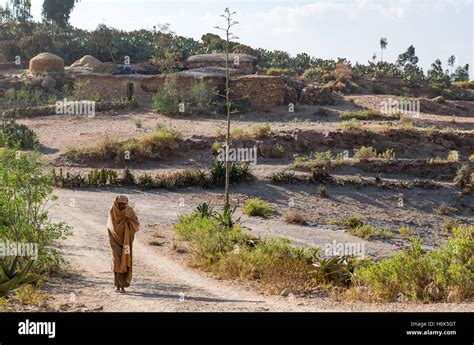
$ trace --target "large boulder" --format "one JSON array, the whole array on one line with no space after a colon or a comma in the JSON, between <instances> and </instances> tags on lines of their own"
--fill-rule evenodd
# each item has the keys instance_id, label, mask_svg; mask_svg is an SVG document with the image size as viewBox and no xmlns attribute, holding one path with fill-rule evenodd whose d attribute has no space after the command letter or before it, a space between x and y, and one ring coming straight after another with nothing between
<instances>
[{"instance_id":1,"label":"large boulder","mask_svg":"<svg viewBox=\"0 0 474 345\"><path fill-rule=\"evenodd\" d=\"M30 60L29 65L29 70L31 74L39 74L45 72L64 72L64 60L58 56L50 53L41 53Z\"/></svg>"},{"instance_id":2,"label":"large boulder","mask_svg":"<svg viewBox=\"0 0 474 345\"><path fill-rule=\"evenodd\" d=\"M72 68L78 67L82 67L95 68L98 66L102 65L102 62L90 55L85 55L80 59L73 63L70 67L74 67Z\"/></svg>"}]
</instances>

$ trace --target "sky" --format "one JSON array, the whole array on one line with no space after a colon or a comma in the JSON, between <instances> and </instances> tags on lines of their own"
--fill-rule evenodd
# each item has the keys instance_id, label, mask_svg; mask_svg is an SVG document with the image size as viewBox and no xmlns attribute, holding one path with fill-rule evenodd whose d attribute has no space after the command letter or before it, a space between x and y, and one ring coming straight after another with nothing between
<instances>
[{"instance_id":1,"label":"sky","mask_svg":"<svg viewBox=\"0 0 474 345\"><path fill-rule=\"evenodd\" d=\"M426 71L434 60L440 58L446 70L448 57L455 54L458 65L470 64L472 76L474 68L474 49L473 45L474 19L474 0L344 0L294 1L246 0L235 1L211 0L80 0L71 14L71 24L81 28L92 30L102 23L122 30L149 29L156 25L169 23L172 32L199 40L206 32L221 33L213 27L225 24L221 15L226 6L237 13L234 18L240 23L233 28L241 43L271 50L282 50L294 55L303 52L316 57L331 58L345 57L354 62L367 63L375 52L380 59L379 38L386 37L389 43L383 54L384 60L394 62L399 54L405 51L410 44L414 45L420 66ZM35 20L41 20L42 0L32 0L32 13Z\"/></svg>"}]
</instances>

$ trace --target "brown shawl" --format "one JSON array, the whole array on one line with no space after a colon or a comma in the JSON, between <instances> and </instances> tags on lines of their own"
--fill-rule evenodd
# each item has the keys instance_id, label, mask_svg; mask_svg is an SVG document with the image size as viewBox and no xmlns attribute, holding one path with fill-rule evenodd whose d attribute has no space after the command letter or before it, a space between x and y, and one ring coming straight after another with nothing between
<instances>
[{"instance_id":1,"label":"brown shawl","mask_svg":"<svg viewBox=\"0 0 474 345\"><path fill-rule=\"evenodd\" d=\"M112 262L112 271L116 273L127 273L127 283L130 284L132 275L132 246L135 234L139 229L139 223L136 215L132 208L128 206L123 210L119 210L118 203L121 202L128 202L128 199L124 196L117 196L109 212L107 228L108 228L109 239L112 250L113 261Z\"/></svg>"}]
</instances>

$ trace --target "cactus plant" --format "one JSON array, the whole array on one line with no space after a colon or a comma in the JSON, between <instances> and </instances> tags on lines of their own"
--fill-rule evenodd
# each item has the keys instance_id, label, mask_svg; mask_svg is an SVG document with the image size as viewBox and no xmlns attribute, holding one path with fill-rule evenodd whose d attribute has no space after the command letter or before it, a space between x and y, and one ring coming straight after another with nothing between
<instances>
[{"instance_id":1,"label":"cactus plant","mask_svg":"<svg viewBox=\"0 0 474 345\"><path fill-rule=\"evenodd\" d=\"M29 260L23 268L20 268L19 263L19 257L15 257L9 265L6 259L0 259L0 296L5 296L10 293L18 289L24 285L29 284L37 280L39 278L34 276L27 278L29 272L30 272L34 262L34 260Z\"/></svg>"}]
</instances>

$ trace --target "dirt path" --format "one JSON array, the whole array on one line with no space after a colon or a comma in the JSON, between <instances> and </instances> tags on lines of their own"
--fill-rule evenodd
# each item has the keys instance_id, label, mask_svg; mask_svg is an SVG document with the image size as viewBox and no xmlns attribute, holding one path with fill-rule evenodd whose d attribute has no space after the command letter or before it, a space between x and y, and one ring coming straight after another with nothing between
<instances>
[{"instance_id":1,"label":"dirt path","mask_svg":"<svg viewBox=\"0 0 474 345\"><path fill-rule=\"evenodd\" d=\"M145 193L128 189L124 190L117 189L106 191L88 191L58 190L54 193L60 198L50 210L51 217L57 221L64 221L73 228L73 235L63 242L62 251L66 259L70 263L71 275L50 286L50 292L59 303L71 300L91 308L103 307L103 311L285 311L474 311L473 304L454 304L410 305L398 303L384 304L342 303L319 297L311 298L265 296L244 283L222 281L190 268L159 252L156 247L151 246L144 240L152 224L172 223L179 213L188 212L191 206L179 207L181 196L177 193ZM129 196L143 226L134 245L134 281L126 294L117 294L113 292L113 278L110 269L110 256L105 226L110 203L118 192Z\"/></svg>"}]
</instances>

